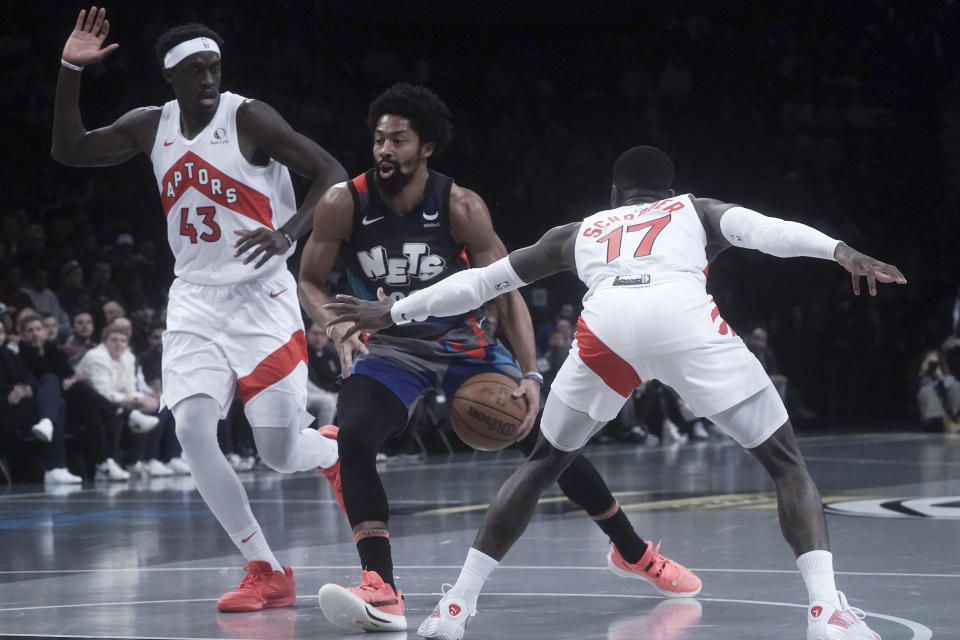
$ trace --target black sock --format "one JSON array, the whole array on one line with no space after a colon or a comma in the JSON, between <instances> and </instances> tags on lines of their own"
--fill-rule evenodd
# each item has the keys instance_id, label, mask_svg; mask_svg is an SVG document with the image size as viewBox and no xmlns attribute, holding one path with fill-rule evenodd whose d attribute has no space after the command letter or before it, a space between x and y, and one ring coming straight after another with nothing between
<instances>
[{"instance_id":1,"label":"black sock","mask_svg":"<svg viewBox=\"0 0 960 640\"><path fill-rule=\"evenodd\" d=\"M623 511L619 507L615 514L611 517L596 521L598 525L608 536L617 548L623 558L629 563L635 563L640 560L647 548L647 543L639 537Z\"/></svg>"},{"instance_id":2,"label":"black sock","mask_svg":"<svg viewBox=\"0 0 960 640\"><path fill-rule=\"evenodd\" d=\"M374 571L378 573L383 581L389 584L396 590L394 579L391 549L389 538L385 536L375 535L367 535L359 539L356 543L362 568L367 571Z\"/></svg>"}]
</instances>

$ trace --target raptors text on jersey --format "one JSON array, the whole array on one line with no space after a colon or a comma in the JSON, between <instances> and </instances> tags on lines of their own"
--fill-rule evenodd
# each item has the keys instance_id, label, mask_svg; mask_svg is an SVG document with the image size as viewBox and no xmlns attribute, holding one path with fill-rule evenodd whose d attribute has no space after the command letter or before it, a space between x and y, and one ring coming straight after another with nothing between
<instances>
[{"instance_id":1,"label":"raptors text on jersey","mask_svg":"<svg viewBox=\"0 0 960 640\"><path fill-rule=\"evenodd\" d=\"M284 256L273 256L260 270L234 256L237 231L250 231L260 228L277 229L293 216L297 208L288 169L272 159L267 166L255 166L244 158L239 147L236 119L237 111L246 99L241 96L227 92L220 95L218 110L208 125L193 139L185 138L180 129L180 111L175 99L164 105L153 148L150 155L167 223L167 237L175 259L175 276L195 284L210 285L233 284L270 276L285 268L285 260L295 251L293 245Z\"/></svg>"}]
</instances>

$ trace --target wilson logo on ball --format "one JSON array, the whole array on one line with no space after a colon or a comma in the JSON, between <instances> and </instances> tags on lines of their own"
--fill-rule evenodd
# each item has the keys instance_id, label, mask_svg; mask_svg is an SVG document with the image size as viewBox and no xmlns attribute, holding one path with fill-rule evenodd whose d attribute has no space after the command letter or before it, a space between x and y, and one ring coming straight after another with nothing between
<instances>
[{"instance_id":1,"label":"wilson logo on ball","mask_svg":"<svg viewBox=\"0 0 960 640\"><path fill-rule=\"evenodd\" d=\"M486 413L476 406L470 406L468 409L468 415L472 418L483 424L488 430L502 435L510 437L514 435L517 427L516 423L504 421L496 418Z\"/></svg>"}]
</instances>

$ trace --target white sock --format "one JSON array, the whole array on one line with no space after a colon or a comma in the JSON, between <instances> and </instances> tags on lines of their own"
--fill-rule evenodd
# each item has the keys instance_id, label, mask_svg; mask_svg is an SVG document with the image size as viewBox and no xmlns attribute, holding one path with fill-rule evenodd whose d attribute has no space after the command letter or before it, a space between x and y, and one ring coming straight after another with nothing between
<instances>
[{"instance_id":1,"label":"white sock","mask_svg":"<svg viewBox=\"0 0 960 640\"><path fill-rule=\"evenodd\" d=\"M797 564L807 589L810 603L817 601L827 602L839 608L840 604L835 583L832 554L825 550L814 550L801 555L797 559Z\"/></svg>"},{"instance_id":2,"label":"white sock","mask_svg":"<svg viewBox=\"0 0 960 640\"><path fill-rule=\"evenodd\" d=\"M191 468L192 476L200 494L221 525L247 560L261 560L269 562L275 571L283 569L271 551L257 521L251 511L245 490L237 475L221 452L218 444L216 432L220 411L219 404L209 396L198 395L185 399L172 408L176 422L176 434L183 448L183 456Z\"/></svg>"},{"instance_id":3,"label":"white sock","mask_svg":"<svg viewBox=\"0 0 960 640\"><path fill-rule=\"evenodd\" d=\"M474 548L471 548L455 585L447 593L465 601L471 615L475 615L477 610L477 600L485 582L499 565L498 561Z\"/></svg>"},{"instance_id":4,"label":"white sock","mask_svg":"<svg viewBox=\"0 0 960 640\"><path fill-rule=\"evenodd\" d=\"M232 540L248 562L253 561L265 561L269 563L274 571L283 572L283 568L269 547L263 534L258 525L252 527L239 533L233 533L229 534Z\"/></svg>"}]
</instances>

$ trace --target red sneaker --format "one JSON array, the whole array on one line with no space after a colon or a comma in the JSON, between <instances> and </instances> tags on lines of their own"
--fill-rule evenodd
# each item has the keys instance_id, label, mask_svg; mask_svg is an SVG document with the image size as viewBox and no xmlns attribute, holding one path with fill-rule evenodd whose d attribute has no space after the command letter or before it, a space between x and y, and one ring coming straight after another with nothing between
<instances>
[{"instance_id":1,"label":"red sneaker","mask_svg":"<svg viewBox=\"0 0 960 640\"><path fill-rule=\"evenodd\" d=\"M333 584L325 584L320 590L318 596L320 608L329 621L339 626L354 630L361 629L368 631L401 631L406 630L402 593L383 581L377 571L363 571L361 586L346 588Z\"/></svg>"},{"instance_id":2,"label":"red sneaker","mask_svg":"<svg viewBox=\"0 0 960 640\"><path fill-rule=\"evenodd\" d=\"M648 541L647 550L637 563L627 563L613 543L607 557L607 564L612 572L622 577L643 579L651 583L658 592L669 597L692 597L699 593L702 587L701 580L689 569L659 554L660 542L655 546Z\"/></svg>"},{"instance_id":3,"label":"red sneaker","mask_svg":"<svg viewBox=\"0 0 960 640\"><path fill-rule=\"evenodd\" d=\"M248 573L238 588L221 596L217 603L217 608L223 612L240 612L257 611L267 608L286 607L292 605L296 600L296 591L292 568L283 566L284 572L273 571L269 563L265 561L250 561L245 568Z\"/></svg>"},{"instance_id":4,"label":"red sneaker","mask_svg":"<svg viewBox=\"0 0 960 640\"><path fill-rule=\"evenodd\" d=\"M340 470L340 461L338 457L337 462L329 468L317 467L325 476L331 487L338 506L342 512L346 513L343 498ZM321 435L335 441L337 440L339 428L333 425L327 425L322 427L318 430Z\"/></svg>"}]
</instances>

